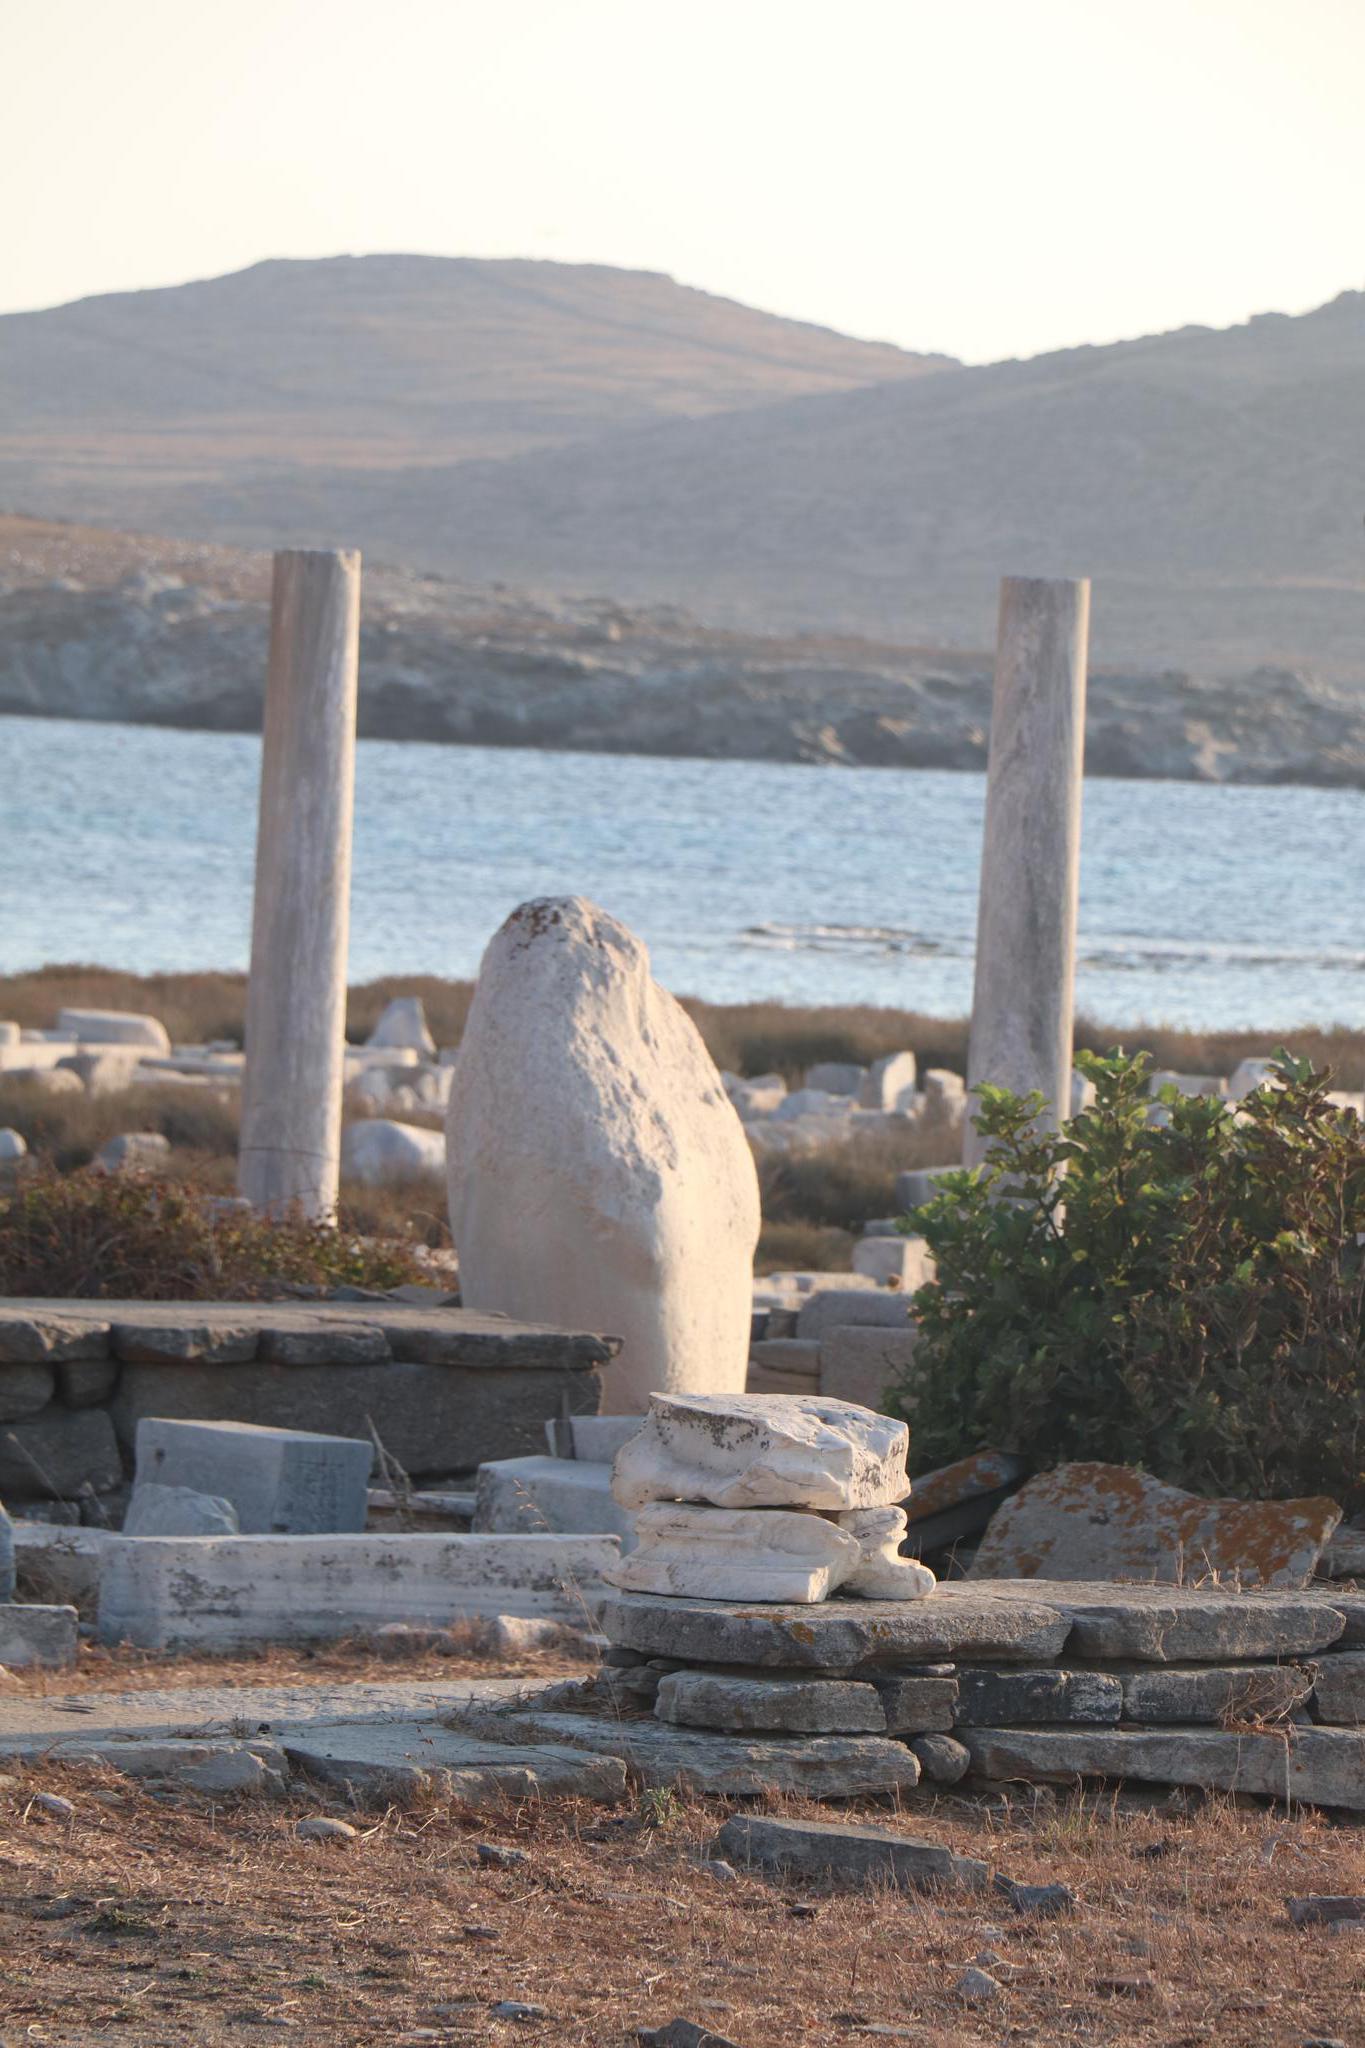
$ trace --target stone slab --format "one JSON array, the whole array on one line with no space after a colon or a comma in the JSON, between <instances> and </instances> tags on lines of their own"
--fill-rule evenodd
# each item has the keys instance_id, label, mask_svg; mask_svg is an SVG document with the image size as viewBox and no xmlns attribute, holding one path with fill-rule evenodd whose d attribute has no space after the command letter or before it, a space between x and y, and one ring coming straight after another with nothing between
<instances>
[{"instance_id":1,"label":"stone slab","mask_svg":"<svg viewBox=\"0 0 1365 2048\"><path fill-rule=\"evenodd\" d=\"M961 1742L944 1732L928 1732L913 1737L909 1745L920 1764L922 1779L932 1784L956 1784L965 1776L971 1765L970 1753Z\"/></svg>"},{"instance_id":2,"label":"stone slab","mask_svg":"<svg viewBox=\"0 0 1365 2048\"><path fill-rule=\"evenodd\" d=\"M732 1732L825 1733L886 1733L887 1721L877 1689L869 1683L847 1680L742 1677L685 1670L661 1676L653 1704L656 1717L671 1724Z\"/></svg>"},{"instance_id":3,"label":"stone slab","mask_svg":"<svg viewBox=\"0 0 1365 2048\"><path fill-rule=\"evenodd\" d=\"M11 1603L14 1599L16 1579L15 1544L12 1520L0 1501L0 1605Z\"/></svg>"},{"instance_id":4,"label":"stone slab","mask_svg":"<svg viewBox=\"0 0 1365 2048\"><path fill-rule=\"evenodd\" d=\"M54 1402L34 1417L0 1426L0 1496L17 1502L29 1499L74 1499L87 1485L98 1493L123 1483L123 1467L109 1414L103 1409L70 1410Z\"/></svg>"},{"instance_id":5,"label":"stone slab","mask_svg":"<svg viewBox=\"0 0 1365 2048\"><path fill-rule=\"evenodd\" d=\"M63 1304L61 1313L51 1302L10 1300L0 1304L0 1364L52 1364L62 1359L106 1356L108 1348L109 1318L93 1303L85 1313L67 1312L71 1305Z\"/></svg>"},{"instance_id":6,"label":"stone slab","mask_svg":"<svg viewBox=\"0 0 1365 2048\"><path fill-rule=\"evenodd\" d=\"M104 1642L127 1641L146 1648L232 1648L264 1643L332 1640L398 1620L446 1627L459 1617L505 1614L573 1618L620 1548L611 1536L500 1536L423 1533L394 1535L261 1536L117 1539L107 1547L101 1575L99 1633Z\"/></svg>"},{"instance_id":7,"label":"stone slab","mask_svg":"<svg viewBox=\"0 0 1365 2048\"><path fill-rule=\"evenodd\" d=\"M1336 1585L1326 1589L1324 1596L1330 1607L1342 1615L1344 1622L1343 1630L1335 1645L1338 1650L1365 1648L1365 1591L1346 1591Z\"/></svg>"},{"instance_id":8,"label":"stone slab","mask_svg":"<svg viewBox=\"0 0 1365 2048\"><path fill-rule=\"evenodd\" d=\"M885 1315L881 1324L851 1322L828 1328L820 1339L819 1385L822 1395L882 1410L891 1391L912 1369L916 1337L903 1296L892 1294L874 1298L900 1303L899 1319Z\"/></svg>"},{"instance_id":9,"label":"stone slab","mask_svg":"<svg viewBox=\"0 0 1365 2048\"><path fill-rule=\"evenodd\" d=\"M611 1464L547 1456L535 1456L494 1461L480 1465L476 1480L473 1528L489 1532L613 1533L621 1539L623 1553L634 1546L634 1516L611 1495Z\"/></svg>"},{"instance_id":10,"label":"stone slab","mask_svg":"<svg viewBox=\"0 0 1365 2048\"><path fill-rule=\"evenodd\" d=\"M1175 1488L1128 1466L1074 1461L1032 1478L997 1512L983 1538L968 1576L976 1578L1114 1579L1179 1584L1212 1574L1247 1585L1301 1587L1307 1584L1342 1513L1338 1504L1324 1497L1289 1501L1210 1500Z\"/></svg>"},{"instance_id":11,"label":"stone slab","mask_svg":"<svg viewBox=\"0 0 1365 2048\"><path fill-rule=\"evenodd\" d=\"M1313 1698L1317 1719L1326 1723L1365 1727L1365 1652L1341 1652L1324 1655L1316 1662Z\"/></svg>"},{"instance_id":12,"label":"stone slab","mask_svg":"<svg viewBox=\"0 0 1365 2048\"><path fill-rule=\"evenodd\" d=\"M27 1418L39 1412L52 1401L56 1390L55 1374L49 1367L41 1365L0 1364L0 1425Z\"/></svg>"},{"instance_id":13,"label":"stone slab","mask_svg":"<svg viewBox=\"0 0 1365 2048\"><path fill-rule=\"evenodd\" d=\"M882 1327L904 1332L910 1328L908 1300L903 1294L876 1287L832 1286L815 1291L802 1305L798 1314L796 1333L798 1339L823 1340L832 1330L851 1326Z\"/></svg>"},{"instance_id":14,"label":"stone slab","mask_svg":"<svg viewBox=\"0 0 1365 2048\"><path fill-rule=\"evenodd\" d=\"M1365 1578L1365 1528L1357 1526L1338 1526L1324 1551L1321 1568L1328 1577L1347 1579L1355 1577Z\"/></svg>"},{"instance_id":15,"label":"stone slab","mask_svg":"<svg viewBox=\"0 0 1365 2048\"><path fill-rule=\"evenodd\" d=\"M958 1736L971 1751L974 1770L988 1779L1042 1782L1088 1777L1202 1787L1365 1812L1365 1734L1343 1729L1292 1727L1284 1735L1229 1732L1203 1727L1162 1729L961 1729Z\"/></svg>"},{"instance_id":16,"label":"stone slab","mask_svg":"<svg viewBox=\"0 0 1365 2048\"><path fill-rule=\"evenodd\" d=\"M796 1821L748 1814L732 1816L719 1831L711 1853L738 1868L758 1868L789 1876L817 1877L860 1886L890 1886L898 1889L951 1888L985 1889L988 1872L985 1862L958 1855L943 1845L901 1835L887 1828L841 1822Z\"/></svg>"},{"instance_id":17,"label":"stone slab","mask_svg":"<svg viewBox=\"0 0 1365 2048\"><path fill-rule=\"evenodd\" d=\"M1062 1615L1070 1625L1066 1647L1068 1660L1176 1663L1274 1659L1310 1654L1343 1637L1343 1602L1314 1592L1236 1592L1218 1587L1198 1588L1097 1582L971 1578L963 1586L1004 1603L1019 1599L1032 1606L1042 1603Z\"/></svg>"},{"instance_id":18,"label":"stone slab","mask_svg":"<svg viewBox=\"0 0 1365 2048\"><path fill-rule=\"evenodd\" d=\"M1070 1633L1071 1622L1044 1599L998 1598L993 1591L959 1584L941 1586L927 1598L906 1602L834 1599L815 1606L752 1605L608 1592L597 1608L603 1633L617 1646L688 1662L823 1670L844 1675L860 1668L968 1657L1035 1662L1055 1660Z\"/></svg>"},{"instance_id":19,"label":"stone slab","mask_svg":"<svg viewBox=\"0 0 1365 2048\"><path fill-rule=\"evenodd\" d=\"M94 1740L75 1737L52 1746L45 1754L53 1760L69 1765L92 1764L110 1767L132 1779L169 1782L208 1796L280 1794L284 1791L288 1772L285 1755L276 1743L258 1740L175 1738L161 1740L123 1737Z\"/></svg>"},{"instance_id":20,"label":"stone slab","mask_svg":"<svg viewBox=\"0 0 1365 2048\"><path fill-rule=\"evenodd\" d=\"M1124 1686L1116 1675L1049 1668L1018 1669L965 1666L959 1673L958 1725L1115 1724L1124 1716Z\"/></svg>"},{"instance_id":21,"label":"stone slab","mask_svg":"<svg viewBox=\"0 0 1365 2048\"><path fill-rule=\"evenodd\" d=\"M869 1409L813 1395L777 1396L654 1394L639 1432L618 1452L613 1469L613 1490L622 1505L636 1510L652 1503L706 1504L728 1510L786 1509L842 1510L877 1507L898 1500L906 1490L905 1463L909 1440L905 1425Z\"/></svg>"},{"instance_id":22,"label":"stone slab","mask_svg":"<svg viewBox=\"0 0 1365 2048\"><path fill-rule=\"evenodd\" d=\"M754 1601L809 1604L823 1601L832 1589L851 1579L863 1562L858 1537L838 1525L841 1518L778 1508L724 1508L681 1501L651 1500L635 1514L635 1547L608 1575L609 1583L620 1590L667 1597L684 1596L713 1601Z\"/></svg>"},{"instance_id":23,"label":"stone slab","mask_svg":"<svg viewBox=\"0 0 1365 2048\"><path fill-rule=\"evenodd\" d=\"M1263 1663L1193 1667L1154 1666L1122 1674L1123 1719L1144 1724L1264 1724L1282 1721L1307 1703L1314 1690L1313 1668L1287 1664Z\"/></svg>"},{"instance_id":24,"label":"stone slab","mask_svg":"<svg viewBox=\"0 0 1365 2048\"><path fill-rule=\"evenodd\" d=\"M77 1652L78 1620L74 1606L11 1603L0 1604L0 1666L15 1669L34 1667L61 1669L74 1666Z\"/></svg>"},{"instance_id":25,"label":"stone slab","mask_svg":"<svg viewBox=\"0 0 1365 2048\"><path fill-rule=\"evenodd\" d=\"M752 1393L768 1391L789 1391L785 1386L774 1385L770 1388L761 1383L767 1380L797 1380L806 1391L819 1391L820 1345L818 1341L793 1338L766 1338L751 1344L749 1356L748 1391Z\"/></svg>"},{"instance_id":26,"label":"stone slab","mask_svg":"<svg viewBox=\"0 0 1365 2048\"><path fill-rule=\"evenodd\" d=\"M986 1450L914 1477L905 1507L908 1521L912 1528L918 1522L978 1499L995 1495L1000 1489L1014 1485L1023 1480L1029 1470L1026 1461L1012 1454L994 1450Z\"/></svg>"},{"instance_id":27,"label":"stone slab","mask_svg":"<svg viewBox=\"0 0 1365 2048\"><path fill-rule=\"evenodd\" d=\"M369 1479L375 1456L372 1440L277 1428L254 1423L145 1417L136 1433L137 1484L183 1489L225 1500L234 1508L240 1533L305 1535L361 1532L366 1526Z\"/></svg>"},{"instance_id":28,"label":"stone slab","mask_svg":"<svg viewBox=\"0 0 1365 2048\"><path fill-rule=\"evenodd\" d=\"M575 1796L610 1802L626 1797L626 1769L619 1758L595 1755L566 1745L540 1744L511 1749L505 1744L456 1733L439 1720L414 1720L379 1723L322 1723L285 1737L283 1746L289 1762L313 1778L342 1790L356 1805L384 1805L433 1795L477 1806L530 1796Z\"/></svg>"},{"instance_id":29,"label":"stone slab","mask_svg":"<svg viewBox=\"0 0 1365 2048\"><path fill-rule=\"evenodd\" d=\"M131 1450L139 1421L148 1416L250 1422L365 1438L372 1419L388 1452L413 1476L471 1470L485 1462L541 1452L546 1422L558 1416L566 1402L571 1410L595 1414L601 1399L601 1381L596 1369L526 1366L503 1372L483 1366L397 1362L379 1365L302 1366L257 1362L243 1365L186 1367L173 1364L126 1364L110 1410L121 1442Z\"/></svg>"},{"instance_id":30,"label":"stone slab","mask_svg":"<svg viewBox=\"0 0 1365 2048\"><path fill-rule=\"evenodd\" d=\"M954 1726L959 1683L956 1676L917 1675L880 1679L877 1683L888 1732L901 1735L946 1732Z\"/></svg>"},{"instance_id":31,"label":"stone slab","mask_svg":"<svg viewBox=\"0 0 1365 2048\"><path fill-rule=\"evenodd\" d=\"M622 1759L633 1782L649 1787L672 1787L696 1796L748 1797L783 1793L820 1799L865 1796L908 1789L918 1781L918 1762L903 1744L878 1736L741 1737L681 1730L655 1720L609 1720L572 1712L538 1711L530 1704L479 1715L475 1732L511 1742L563 1744Z\"/></svg>"}]
</instances>

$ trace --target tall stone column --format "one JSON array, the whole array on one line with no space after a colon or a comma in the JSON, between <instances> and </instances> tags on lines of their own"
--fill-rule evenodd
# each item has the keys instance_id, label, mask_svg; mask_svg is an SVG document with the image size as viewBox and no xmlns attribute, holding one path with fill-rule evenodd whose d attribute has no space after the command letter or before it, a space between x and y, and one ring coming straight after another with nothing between
<instances>
[{"instance_id":1,"label":"tall stone column","mask_svg":"<svg viewBox=\"0 0 1365 2048\"><path fill-rule=\"evenodd\" d=\"M1043 1127L1057 1129L1069 1110L1089 605L1089 581L1009 578L1002 580L989 758L968 1067L969 1090L985 1082L1044 1096ZM964 1165L977 1166L987 1148L969 1122L964 1143Z\"/></svg>"},{"instance_id":2,"label":"tall stone column","mask_svg":"<svg viewBox=\"0 0 1365 2048\"><path fill-rule=\"evenodd\" d=\"M278 1212L294 1204L313 1219L332 1215L337 1200L343 1083L360 595L360 555L357 551L280 551L274 559L269 663L266 690L238 1187L259 1211Z\"/></svg>"}]
</instances>

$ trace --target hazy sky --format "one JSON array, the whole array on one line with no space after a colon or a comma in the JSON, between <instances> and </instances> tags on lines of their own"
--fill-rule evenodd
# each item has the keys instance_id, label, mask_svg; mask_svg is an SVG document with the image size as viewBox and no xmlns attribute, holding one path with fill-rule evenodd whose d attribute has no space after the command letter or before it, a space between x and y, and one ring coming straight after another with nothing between
<instances>
[{"instance_id":1,"label":"hazy sky","mask_svg":"<svg viewBox=\"0 0 1365 2048\"><path fill-rule=\"evenodd\" d=\"M851 332L983 359L1199 322L1223 325L1264 309L1299 311L1365 281L1361 223L1365 186L1365 0L0 0L0 181L6 196L0 311L213 275L263 258L393 250L587 260L665 270L687 283Z\"/></svg>"}]
</instances>

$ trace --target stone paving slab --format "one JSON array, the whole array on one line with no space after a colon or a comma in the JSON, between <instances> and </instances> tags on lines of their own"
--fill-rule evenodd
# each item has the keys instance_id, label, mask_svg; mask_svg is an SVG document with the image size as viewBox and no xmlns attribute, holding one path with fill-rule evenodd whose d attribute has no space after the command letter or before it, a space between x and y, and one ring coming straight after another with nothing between
<instances>
[{"instance_id":1,"label":"stone paving slab","mask_svg":"<svg viewBox=\"0 0 1365 2048\"><path fill-rule=\"evenodd\" d=\"M1125 1730L1096 1728L1041 1729L961 1728L956 1735L971 1752L973 1768L984 1777L997 1780L1051 1781L1087 1777L1220 1789L1365 1812L1365 1732L1294 1726L1281 1733L1250 1734L1200 1727Z\"/></svg>"},{"instance_id":2,"label":"stone paving slab","mask_svg":"<svg viewBox=\"0 0 1365 2048\"><path fill-rule=\"evenodd\" d=\"M622 1759L556 1743L516 1746L457 1733L441 1721L431 1720L325 1723L283 1735L282 1747L290 1763L314 1778L342 1790L359 1805L435 1795L484 1805L499 1797L578 1796L610 1802L626 1797L626 1770Z\"/></svg>"},{"instance_id":3,"label":"stone paving slab","mask_svg":"<svg viewBox=\"0 0 1365 2048\"><path fill-rule=\"evenodd\" d=\"M771 1816L738 1815L729 1818L716 1837L712 1853L741 1868L755 1867L780 1874L828 1878L861 1888L880 1884L902 1889L949 1887L979 1890L985 1887L989 1869L984 1861L958 1855L940 1844L898 1834L887 1828L839 1822L788 1821Z\"/></svg>"},{"instance_id":4,"label":"stone paving slab","mask_svg":"<svg viewBox=\"0 0 1365 2048\"><path fill-rule=\"evenodd\" d=\"M598 1604L599 1624L613 1645L685 1662L824 1670L845 1675L862 1666L972 1657L1031 1662L1056 1661L1072 1625L1047 1599L1048 1587L1032 1600L1018 1583L1008 1581L1011 1598L997 1599L992 1588L948 1585L916 1601L833 1600L811 1605L718 1602L643 1594L607 1593Z\"/></svg>"},{"instance_id":5,"label":"stone paving slab","mask_svg":"<svg viewBox=\"0 0 1365 2048\"><path fill-rule=\"evenodd\" d=\"M784 1793L817 1798L839 1798L893 1792L914 1786L920 1774L917 1760L902 1743L880 1736L749 1737L685 1731L654 1720L614 1720L569 1712L538 1711L532 1703L473 1713L471 1732L516 1744L561 1744L623 1759L631 1778L646 1787L677 1787L695 1795L750 1796Z\"/></svg>"},{"instance_id":6,"label":"stone paving slab","mask_svg":"<svg viewBox=\"0 0 1365 2048\"><path fill-rule=\"evenodd\" d=\"M286 1687L233 1685L103 1693L85 1692L22 1698L0 1696L0 1755L23 1757L44 1753L57 1744L78 1739L85 1744L136 1737L210 1738L248 1731L250 1737L268 1736L281 1742L317 1728L433 1720L463 1708L491 1705L525 1693L525 1678L499 1678Z\"/></svg>"},{"instance_id":7,"label":"stone paving slab","mask_svg":"<svg viewBox=\"0 0 1365 2048\"><path fill-rule=\"evenodd\" d=\"M1032 1607L1041 1602L1063 1616L1068 1623L1067 1656L1090 1659L1164 1663L1232 1661L1300 1656L1326 1647L1343 1636L1345 1608L1336 1599L1311 1591L1232 1592L1220 1587L1195 1588L1161 1585L1033 1579L973 1579L966 1584L972 1590L1006 1604L1016 1600ZM950 1597L956 1589L950 1585L939 1590Z\"/></svg>"}]
</instances>

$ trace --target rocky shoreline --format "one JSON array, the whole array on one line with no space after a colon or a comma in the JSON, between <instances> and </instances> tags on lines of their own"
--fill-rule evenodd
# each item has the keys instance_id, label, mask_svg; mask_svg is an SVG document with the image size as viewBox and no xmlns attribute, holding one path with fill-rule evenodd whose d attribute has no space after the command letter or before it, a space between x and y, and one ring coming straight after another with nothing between
<instances>
[{"instance_id":1,"label":"rocky shoreline","mask_svg":"<svg viewBox=\"0 0 1365 2048\"><path fill-rule=\"evenodd\" d=\"M985 768L991 689L990 655L898 647L845 637L749 635L710 628L679 609L475 586L406 570L366 567L359 726L362 737L720 759L967 770ZM269 557L196 543L176 543L54 523L0 518L0 713L221 730L259 730L268 616ZM1099 673L1091 676L1086 763L1090 775L1365 788L1365 693L1294 670L1264 669L1234 677Z\"/></svg>"}]
</instances>

